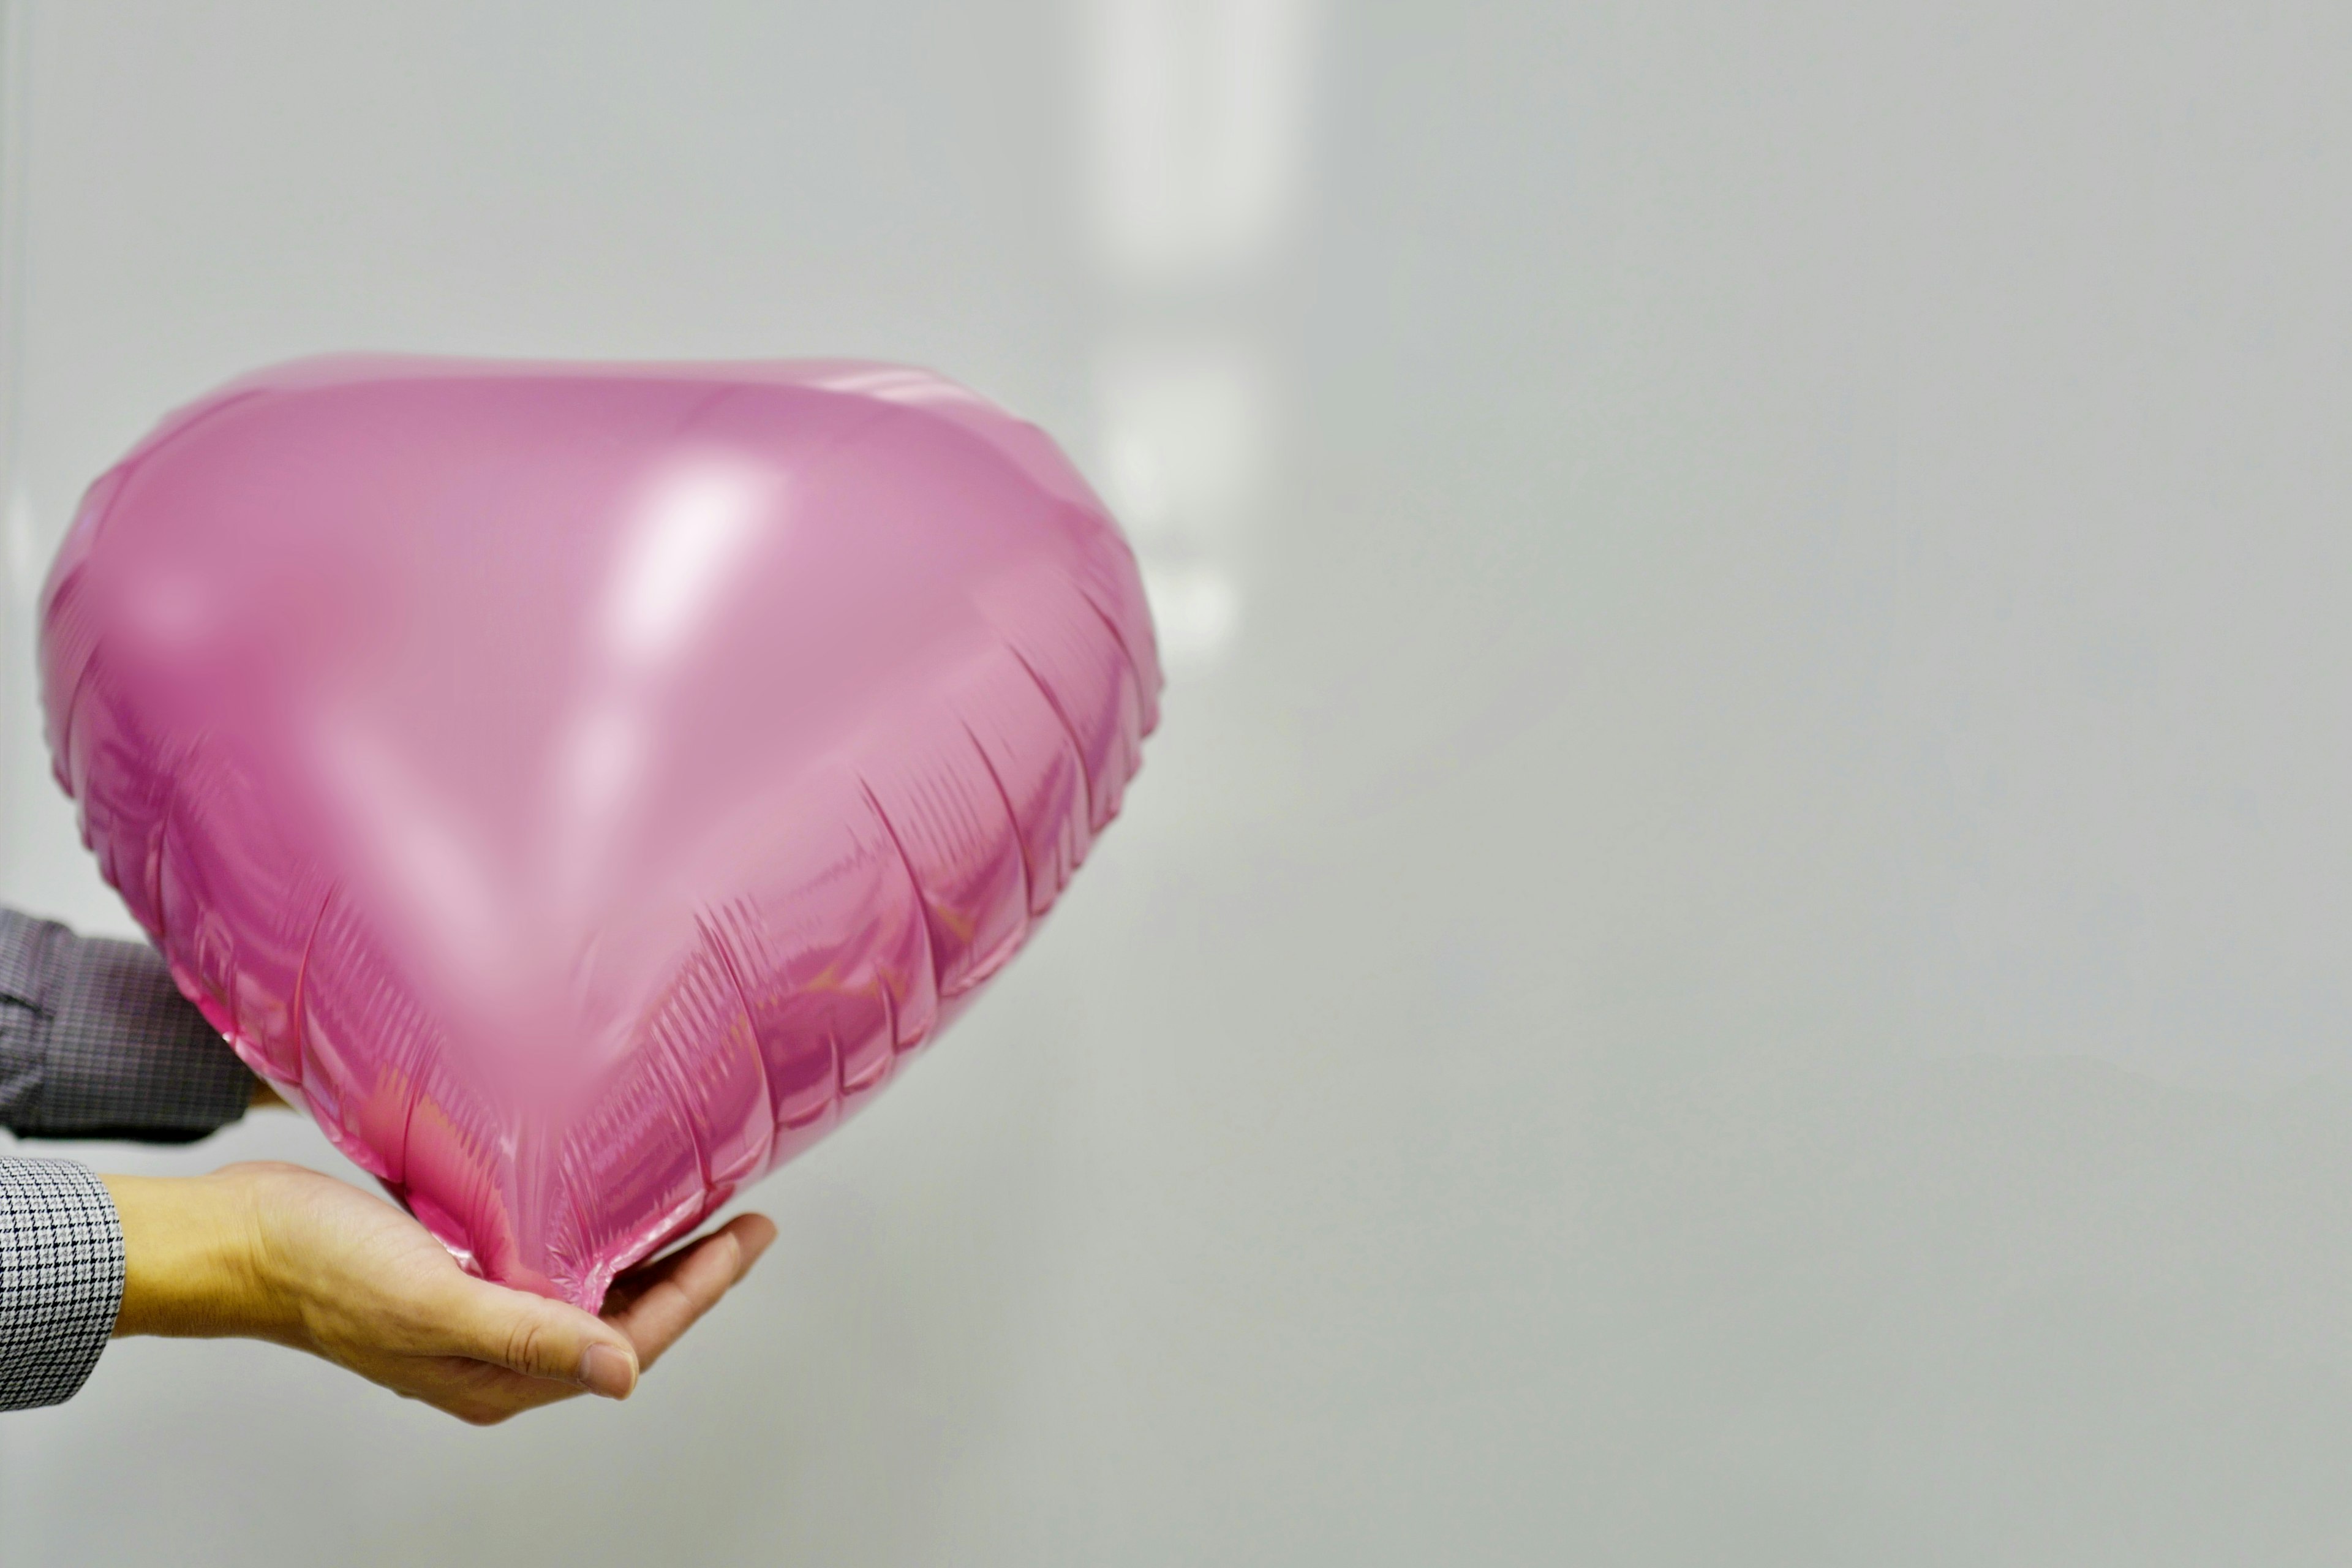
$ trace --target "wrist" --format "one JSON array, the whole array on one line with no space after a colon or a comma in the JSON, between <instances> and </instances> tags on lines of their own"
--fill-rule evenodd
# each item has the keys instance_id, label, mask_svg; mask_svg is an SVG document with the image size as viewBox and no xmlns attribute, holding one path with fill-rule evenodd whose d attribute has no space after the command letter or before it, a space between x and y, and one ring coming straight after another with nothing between
<instances>
[{"instance_id":1,"label":"wrist","mask_svg":"<svg viewBox=\"0 0 2352 1568\"><path fill-rule=\"evenodd\" d=\"M104 1176L124 1234L125 1289L114 1331L116 1335L210 1336L269 1333L276 1328L263 1276L255 1210L247 1184L227 1173L192 1178Z\"/></svg>"}]
</instances>

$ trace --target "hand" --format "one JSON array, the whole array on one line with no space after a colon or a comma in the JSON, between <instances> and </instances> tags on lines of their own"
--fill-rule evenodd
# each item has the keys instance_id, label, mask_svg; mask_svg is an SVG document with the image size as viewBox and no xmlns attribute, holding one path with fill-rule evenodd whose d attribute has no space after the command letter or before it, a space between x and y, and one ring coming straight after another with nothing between
<instances>
[{"instance_id":1,"label":"hand","mask_svg":"<svg viewBox=\"0 0 2352 1568\"><path fill-rule=\"evenodd\" d=\"M104 1177L124 1227L127 1283L115 1334L257 1337L309 1352L477 1425L496 1424L520 1411L588 1392L625 1399L641 1373L746 1272L776 1235L771 1221L751 1214L621 1277L608 1296L604 1316L469 1277L424 1227L388 1203L347 1184L289 1163L237 1163L202 1178Z\"/></svg>"}]
</instances>

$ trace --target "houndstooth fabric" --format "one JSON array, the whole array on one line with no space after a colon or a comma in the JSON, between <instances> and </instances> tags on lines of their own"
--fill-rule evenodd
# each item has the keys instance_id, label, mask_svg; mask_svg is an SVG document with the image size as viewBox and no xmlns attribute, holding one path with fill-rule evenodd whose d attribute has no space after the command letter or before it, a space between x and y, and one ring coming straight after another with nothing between
<instances>
[{"instance_id":1,"label":"houndstooth fabric","mask_svg":"<svg viewBox=\"0 0 2352 1568\"><path fill-rule=\"evenodd\" d=\"M110 1335L121 1303L124 1280L124 1250L120 1223L106 1188L88 1169L64 1161L0 1158L0 1412L57 1404L72 1396L88 1379Z\"/></svg>"},{"instance_id":2,"label":"houndstooth fabric","mask_svg":"<svg viewBox=\"0 0 2352 1568\"><path fill-rule=\"evenodd\" d=\"M253 1089L249 1072L173 984L163 960L144 944L78 937L61 925L0 909L0 1124L20 1136L185 1142L242 1116ZM121 1297L124 1253L119 1221L104 1186L85 1168L62 1161L0 1158L0 1411L58 1403L79 1390L110 1334Z\"/></svg>"}]
</instances>

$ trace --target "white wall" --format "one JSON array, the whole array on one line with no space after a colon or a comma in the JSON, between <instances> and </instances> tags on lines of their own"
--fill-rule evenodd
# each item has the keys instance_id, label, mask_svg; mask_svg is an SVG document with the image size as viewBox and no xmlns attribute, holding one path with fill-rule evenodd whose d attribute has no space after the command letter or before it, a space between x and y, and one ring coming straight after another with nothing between
<instances>
[{"instance_id":1,"label":"white wall","mask_svg":"<svg viewBox=\"0 0 2352 1568\"><path fill-rule=\"evenodd\" d=\"M624 1407L569 1407L478 1434L274 1349L130 1342L68 1407L0 1421L0 1551L27 1568L112 1562L2126 1563L2327 1561L2352 1531L2352 973L2347 946L2352 327L2352 12L2236 4L1329 4L1279 0L800 4L18 0L5 299L10 437L0 890L94 929L124 930L46 775L29 702L29 594L82 486L169 405L254 363L341 346L589 356L861 354L934 364L1058 431L1131 519L1177 659L1166 721L1129 807L1046 934L944 1046L867 1117L758 1191L784 1233L761 1271ZM187 1172L242 1154L336 1163L308 1128L280 1119L181 1152L85 1151L112 1167Z\"/></svg>"}]
</instances>

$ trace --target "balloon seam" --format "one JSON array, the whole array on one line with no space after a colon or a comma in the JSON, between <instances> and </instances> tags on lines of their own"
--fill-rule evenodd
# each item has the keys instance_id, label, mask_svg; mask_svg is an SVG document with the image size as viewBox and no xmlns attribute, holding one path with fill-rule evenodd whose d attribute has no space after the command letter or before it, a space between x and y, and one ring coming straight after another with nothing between
<instances>
[{"instance_id":1,"label":"balloon seam","mask_svg":"<svg viewBox=\"0 0 2352 1568\"><path fill-rule=\"evenodd\" d=\"M83 808L79 814L87 825L87 802L74 787L70 767L73 740L84 690L97 672L104 638L94 636L89 654L67 700L57 748L57 772L65 793Z\"/></svg>"},{"instance_id":2,"label":"balloon seam","mask_svg":"<svg viewBox=\"0 0 2352 1568\"><path fill-rule=\"evenodd\" d=\"M1142 687L1141 672L1143 661L1139 658L1129 637L1113 616L1101 604L1093 586L1082 579L1077 582L1080 595L1101 618L1130 666L1136 672L1136 685L1139 695ZM1097 520L1080 510L1080 516L1087 516L1090 522ZM1164 674L1160 682L1160 689L1165 690ZM1156 647L1152 664L1158 664ZM1112 537L1118 537L1113 529Z\"/></svg>"},{"instance_id":3,"label":"balloon seam","mask_svg":"<svg viewBox=\"0 0 2352 1568\"><path fill-rule=\"evenodd\" d=\"M121 475L104 508L89 524L93 533L101 529L120 505L140 470L157 455L182 438L191 430L226 410L264 395L261 388L229 397L194 416L144 451L140 451L118 467ZM82 692L92 672L99 667L105 638L93 631L91 644L82 669L68 698L57 755L60 764L71 755L71 738ZM43 595L43 618L45 626L55 605L56 593ZM67 793L77 800L68 784ZM63 590L62 580L55 588ZM87 570L86 563L76 574Z\"/></svg>"}]
</instances>

